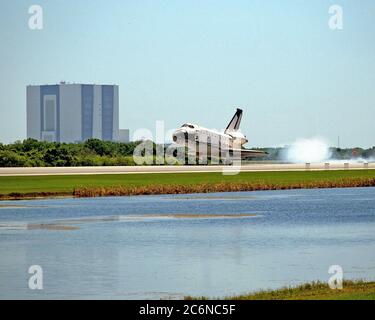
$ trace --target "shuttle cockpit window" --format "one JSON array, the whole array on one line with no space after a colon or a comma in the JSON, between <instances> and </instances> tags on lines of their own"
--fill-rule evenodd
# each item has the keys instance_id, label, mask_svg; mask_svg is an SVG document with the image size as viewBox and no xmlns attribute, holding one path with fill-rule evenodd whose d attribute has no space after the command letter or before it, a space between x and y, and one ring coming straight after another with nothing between
<instances>
[{"instance_id":1,"label":"shuttle cockpit window","mask_svg":"<svg viewBox=\"0 0 375 320\"><path fill-rule=\"evenodd\" d=\"M182 127L187 127L193 129L195 128L194 125L188 124L183 124Z\"/></svg>"}]
</instances>

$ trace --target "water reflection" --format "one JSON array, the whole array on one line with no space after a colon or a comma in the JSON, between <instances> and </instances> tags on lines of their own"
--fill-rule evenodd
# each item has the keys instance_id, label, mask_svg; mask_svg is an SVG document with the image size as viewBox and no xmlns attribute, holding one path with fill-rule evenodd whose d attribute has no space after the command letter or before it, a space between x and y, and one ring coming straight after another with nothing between
<instances>
[{"instance_id":1,"label":"water reflection","mask_svg":"<svg viewBox=\"0 0 375 320\"><path fill-rule=\"evenodd\" d=\"M300 282L320 279L325 282L328 278L327 268L333 264L342 265L345 278L375 279L375 188L359 188L355 189L297 190L226 193L198 195L152 196L81 199L58 199L25 201L3 202L0 214L0 298L111 298L115 299L180 298L184 295L222 296L255 290L296 284ZM37 292L27 289L28 267L36 263L44 268L44 290Z\"/></svg>"}]
</instances>

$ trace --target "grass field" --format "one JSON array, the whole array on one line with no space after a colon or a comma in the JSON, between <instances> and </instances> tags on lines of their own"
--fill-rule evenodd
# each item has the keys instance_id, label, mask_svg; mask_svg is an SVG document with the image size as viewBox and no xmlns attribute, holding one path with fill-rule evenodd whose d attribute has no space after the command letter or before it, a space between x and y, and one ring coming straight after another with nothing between
<instances>
[{"instance_id":1,"label":"grass field","mask_svg":"<svg viewBox=\"0 0 375 320\"><path fill-rule=\"evenodd\" d=\"M20 196L28 194L32 196L65 195L73 195L74 190L81 188L106 188L123 187L121 188L140 187L145 188L156 185L161 186L185 186L225 184L238 184L242 183L269 184L281 188L285 186L299 184L303 187L303 183L312 185L316 182L322 183L327 182L344 182L354 178L358 181L369 179L375 179L375 170L343 170L341 171L268 172L243 172L237 175L231 176L226 176L219 173L179 173L125 174L91 175L66 175L44 176L18 176L0 177L0 195L4 198L9 195L16 194Z\"/></svg>"},{"instance_id":2,"label":"grass field","mask_svg":"<svg viewBox=\"0 0 375 320\"><path fill-rule=\"evenodd\" d=\"M224 297L224 299L233 300L375 300L375 282L353 281L344 281L342 290L333 290L325 283L317 282L304 284L296 287L287 287L275 290L262 291L241 295ZM191 297L189 296L184 299L191 300L189 299L207 300L207 297Z\"/></svg>"}]
</instances>

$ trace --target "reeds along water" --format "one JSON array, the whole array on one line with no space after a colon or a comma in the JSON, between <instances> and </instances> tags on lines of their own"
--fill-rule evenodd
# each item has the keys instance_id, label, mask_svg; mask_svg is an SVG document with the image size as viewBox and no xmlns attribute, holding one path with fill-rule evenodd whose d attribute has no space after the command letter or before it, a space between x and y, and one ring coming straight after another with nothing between
<instances>
[{"instance_id":1,"label":"reeds along water","mask_svg":"<svg viewBox=\"0 0 375 320\"><path fill-rule=\"evenodd\" d=\"M323 180L307 182L282 184L284 183L254 182L232 183L197 184L193 185L152 185L132 187L124 186L102 187L88 187L76 188L72 194L76 197L91 197L114 196L139 195L170 194L202 193L223 192L273 190L296 189L327 188L362 187L375 187L375 178L347 178L329 181Z\"/></svg>"}]
</instances>

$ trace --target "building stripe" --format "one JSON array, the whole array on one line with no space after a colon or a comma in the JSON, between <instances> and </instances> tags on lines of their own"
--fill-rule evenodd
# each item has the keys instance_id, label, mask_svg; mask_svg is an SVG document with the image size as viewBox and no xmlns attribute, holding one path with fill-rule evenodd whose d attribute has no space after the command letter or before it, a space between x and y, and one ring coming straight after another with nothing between
<instances>
[{"instance_id":1,"label":"building stripe","mask_svg":"<svg viewBox=\"0 0 375 320\"><path fill-rule=\"evenodd\" d=\"M103 85L102 88L102 139L106 141L110 141L113 140L113 131L114 97L114 86L110 85Z\"/></svg>"},{"instance_id":2,"label":"building stripe","mask_svg":"<svg viewBox=\"0 0 375 320\"><path fill-rule=\"evenodd\" d=\"M93 119L94 109L93 111L94 105L94 86L92 85L82 85L81 88L81 97L82 127L81 125L82 131L82 139L83 141L89 139L93 137Z\"/></svg>"},{"instance_id":3,"label":"building stripe","mask_svg":"<svg viewBox=\"0 0 375 320\"><path fill-rule=\"evenodd\" d=\"M44 96L47 95L54 95L56 98L56 129L55 133L56 137L56 141L59 142L60 140L60 94L59 85L43 85L41 86L40 87L40 113L41 117L40 134L40 138L42 141L42 131L44 131Z\"/></svg>"}]
</instances>

